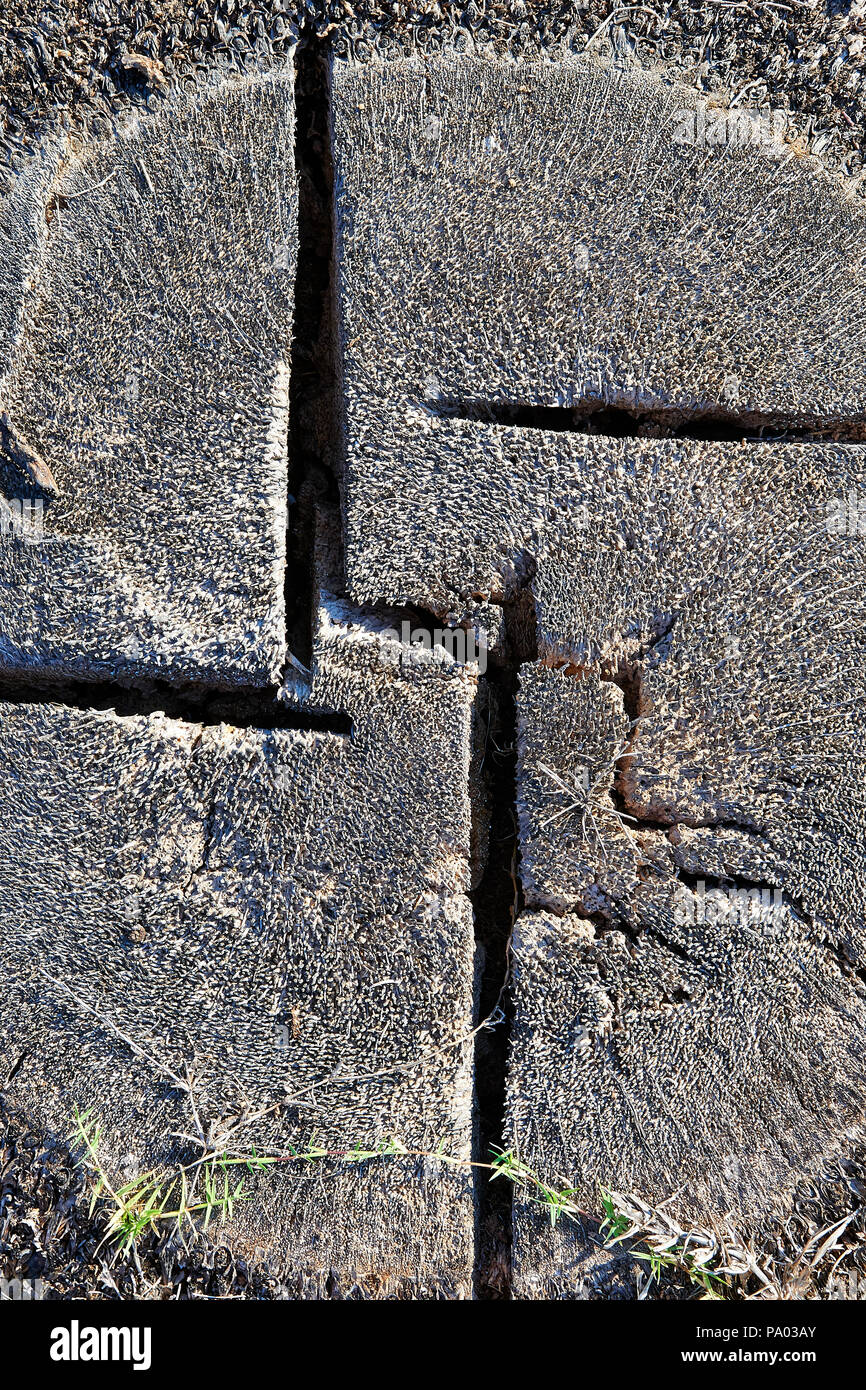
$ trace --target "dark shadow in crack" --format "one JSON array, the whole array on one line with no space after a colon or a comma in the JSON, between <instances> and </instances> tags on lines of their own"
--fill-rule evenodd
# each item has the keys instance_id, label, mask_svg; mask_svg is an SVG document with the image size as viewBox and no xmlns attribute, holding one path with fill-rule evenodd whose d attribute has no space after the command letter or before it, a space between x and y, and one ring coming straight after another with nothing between
<instances>
[{"instance_id":1,"label":"dark shadow in crack","mask_svg":"<svg viewBox=\"0 0 866 1390\"><path fill-rule=\"evenodd\" d=\"M737 442L817 442L845 444L866 443L866 419L829 419L756 412L741 412L710 404L687 408L665 405L587 398L570 407L470 398L443 397L417 404L436 417L523 428L614 437L632 437Z\"/></svg>"}]
</instances>

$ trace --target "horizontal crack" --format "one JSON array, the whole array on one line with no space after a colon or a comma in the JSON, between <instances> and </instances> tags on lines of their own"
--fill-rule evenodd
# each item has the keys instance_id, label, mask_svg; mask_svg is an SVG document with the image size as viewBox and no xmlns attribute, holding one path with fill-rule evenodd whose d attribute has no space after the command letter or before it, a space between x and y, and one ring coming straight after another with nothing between
<instances>
[{"instance_id":1,"label":"horizontal crack","mask_svg":"<svg viewBox=\"0 0 866 1390\"><path fill-rule=\"evenodd\" d=\"M637 405L588 399L572 407L546 406L500 401L440 397L436 402L425 401L423 407L438 418L463 420L507 426L612 437L635 437L737 442L822 442L846 444L866 443L866 419L838 420L757 412L739 412L712 405L691 410L664 405Z\"/></svg>"},{"instance_id":2,"label":"horizontal crack","mask_svg":"<svg viewBox=\"0 0 866 1390\"><path fill-rule=\"evenodd\" d=\"M0 701L19 704L57 705L82 711L111 711L121 717L165 715L170 718L205 726L225 725L262 730L289 730L323 732L348 737L352 736L353 726L350 716L342 711L320 713L293 709L279 701L277 687L251 687L245 690L228 692L191 684L177 689L162 682L145 682L127 687L108 682L15 682L0 678Z\"/></svg>"},{"instance_id":3,"label":"horizontal crack","mask_svg":"<svg viewBox=\"0 0 866 1390\"><path fill-rule=\"evenodd\" d=\"M760 882L747 875L733 871L715 875L691 870L678 869L676 881L694 892L698 891L699 885L703 884L705 888L722 888L733 887L748 890L768 890L773 887L783 891L783 885L776 881ZM809 921L808 915L797 908L787 893L786 896L797 914L803 916L804 920Z\"/></svg>"}]
</instances>

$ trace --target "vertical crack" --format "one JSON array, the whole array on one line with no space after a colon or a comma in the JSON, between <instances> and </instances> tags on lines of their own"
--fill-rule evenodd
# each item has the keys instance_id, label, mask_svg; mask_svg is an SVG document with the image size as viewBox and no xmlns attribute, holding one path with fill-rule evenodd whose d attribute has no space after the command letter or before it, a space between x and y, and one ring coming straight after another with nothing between
<instances>
[{"instance_id":1,"label":"vertical crack","mask_svg":"<svg viewBox=\"0 0 866 1390\"><path fill-rule=\"evenodd\" d=\"M333 518L336 533L331 539L326 567L336 573L342 569L337 461L338 380L335 311L333 170L330 131L330 103L327 50L323 41L306 37L296 50L296 171L298 190L298 244L289 399L288 480L289 508L285 589L288 652L306 669L311 663L315 620L316 511L323 506Z\"/></svg>"},{"instance_id":2,"label":"vertical crack","mask_svg":"<svg viewBox=\"0 0 866 1390\"><path fill-rule=\"evenodd\" d=\"M476 1161L487 1162L494 1147L503 1147L507 1057L512 1008L506 987L509 976L511 932L520 903L516 805L516 673L511 669L491 675L491 708L487 731L483 773L488 777L492 807L488 834L487 863L480 884L472 893L476 948L480 959L478 1016L491 1022L477 1033L475 1051ZM488 1182L489 1174L482 1169L477 1187L477 1230L475 1292L477 1299L502 1299L510 1297L511 1243L511 1186L506 1182Z\"/></svg>"},{"instance_id":3,"label":"vertical crack","mask_svg":"<svg viewBox=\"0 0 866 1390\"><path fill-rule=\"evenodd\" d=\"M482 774L487 777L491 808L487 839L487 861L482 880L472 893L476 946L481 961L478 1008L480 1019L490 1019L490 1026L477 1032L475 1053L476 1129L476 1161L489 1162L492 1149L504 1147L508 1055L514 1010L508 987L511 970L511 939L515 922L524 905L520 874L517 802L517 688L520 663L537 658L533 603L528 592L505 604L505 662L489 670L489 718ZM477 1238L474 1288L478 1300L501 1300L511 1298L513 1189L508 1182L491 1182L482 1168L477 1186Z\"/></svg>"}]
</instances>

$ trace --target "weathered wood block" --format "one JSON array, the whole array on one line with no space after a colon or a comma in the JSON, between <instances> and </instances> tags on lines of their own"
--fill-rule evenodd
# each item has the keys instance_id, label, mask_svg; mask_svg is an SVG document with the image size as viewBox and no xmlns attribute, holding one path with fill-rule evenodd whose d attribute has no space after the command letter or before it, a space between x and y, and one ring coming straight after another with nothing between
<instances>
[{"instance_id":1,"label":"weathered wood block","mask_svg":"<svg viewBox=\"0 0 866 1390\"><path fill-rule=\"evenodd\" d=\"M239 1254L267 1261L291 1296L467 1297L472 1267L473 1203L470 1157L473 937L468 897L470 822L468 779L474 678L451 663L404 650L368 627L323 614L316 660L316 692L353 719L352 736L190 724L157 716L133 718L46 705L3 705L0 721L0 798L5 835L2 1055L20 1063L9 1092L38 1122L65 1136L74 1107L91 1112L105 1127L104 1160L116 1178L192 1158L199 1126L218 1151L285 1156L312 1141L335 1156L316 1163L280 1163L253 1180L222 1238ZM416 1154L442 1149L452 1159L387 1157L353 1165L348 1151L392 1140Z\"/></svg>"},{"instance_id":2,"label":"weathered wood block","mask_svg":"<svg viewBox=\"0 0 866 1390\"><path fill-rule=\"evenodd\" d=\"M863 489L863 446L591 440L571 507L538 548L535 578L541 664L522 667L519 696L521 871L528 903L546 912L520 919L515 939L516 1027L510 1067L508 1141L547 1176L577 1188L588 1210L599 1210L599 1185L665 1206L683 1224L724 1225L748 1238L787 1218L796 1185L825 1169L863 1129L864 930L866 793L850 770L863 756L864 673L850 659L865 640L860 586L866 538L837 525L839 506ZM622 1276L594 1244L591 1230L546 1232L536 1213L517 1203L515 1277L518 1296L618 1296Z\"/></svg>"},{"instance_id":3,"label":"weathered wood block","mask_svg":"<svg viewBox=\"0 0 866 1390\"><path fill-rule=\"evenodd\" d=\"M849 421L866 413L864 323L859 290L866 239L864 212L783 142L727 147L678 143L682 111L695 109L695 94L637 73L612 72L589 61L500 63L486 58L419 58L376 64L334 63L332 85L345 433L346 567L355 600L416 601L441 612L472 613L487 599L513 595L530 575L540 532L557 517L560 459L580 458L588 440L537 428L506 428L508 408L601 405L679 411L686 422L720 412L747 421ZM621 489L627 482L612 472L608 486Z\"/></svg>"},{"instance_id":4,"label":"weathered wood block","mask_svg":"<svg viewBox=\"0 0 866 1390\"><path fill-rule=\"evenodd\" d=\"M278 681L285 656L286 437L297 227L292 69L255 76L206 80L156 103L153 112L121 121L100 140L56 142L36 152L17 174L0 207L0 434L0 495L37 503L39 521L17 529L12 518L0 546L0 671L113 677L140 674L263 685Z\"/></svg>"}]
</instances>

